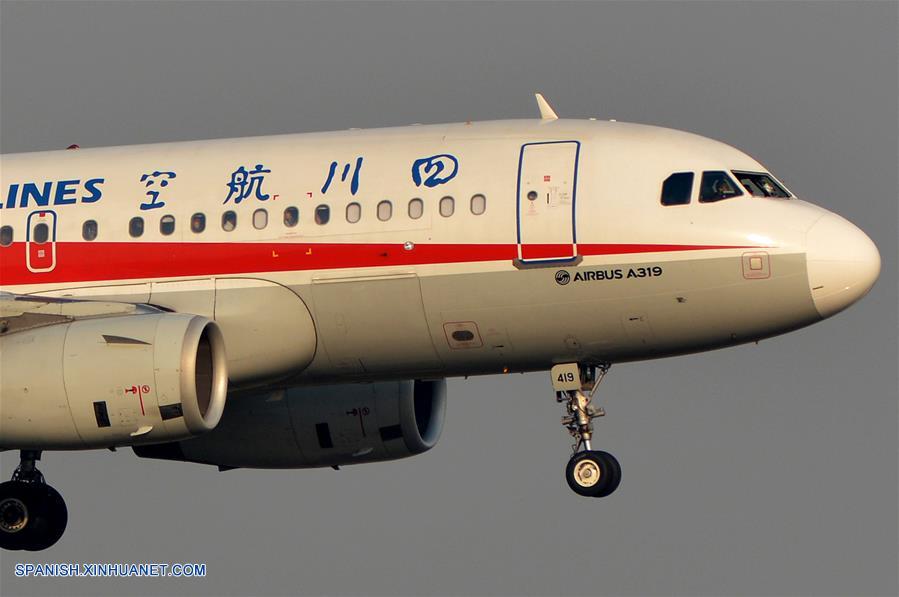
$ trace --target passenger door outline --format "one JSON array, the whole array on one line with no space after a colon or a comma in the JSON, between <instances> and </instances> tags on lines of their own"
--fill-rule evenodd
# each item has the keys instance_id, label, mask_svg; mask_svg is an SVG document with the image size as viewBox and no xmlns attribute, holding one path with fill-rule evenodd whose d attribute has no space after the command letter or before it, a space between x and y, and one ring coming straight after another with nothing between
<instances>
[{"instance_id":1,"label":"passenger door outline","mask_svg":"<svg viewBox=\"0 0 899 597\"><path fill-rule=\"evenodd\" d=\"M568 262L577 259L576 214L576 199L580 146L580 142L575 140L524 143L520 148L516 190L516 217L518 260L522 263L555 263ZM567 146L563 152L545 153L549 146ZM537 199L532 200L527 197L532 191L537 193ZM570 152L572 148L574 153L572 158L566 158L565 151ZM544 150L541 156L534 152L537 148ZM532 148L529 161L528 148Z\"/></svg>"}]
</instances>

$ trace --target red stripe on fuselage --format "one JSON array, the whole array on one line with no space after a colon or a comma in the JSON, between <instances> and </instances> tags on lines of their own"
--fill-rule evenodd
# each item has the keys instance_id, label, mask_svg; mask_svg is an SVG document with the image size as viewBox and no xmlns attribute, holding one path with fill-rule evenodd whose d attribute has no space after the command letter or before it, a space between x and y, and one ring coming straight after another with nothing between
<instances>
[{"instance_id":1,"label":"red stripe on fuselage","mask_svg":"<svg viewBox=\"0 0 899 597\"><path fill-rule=\"evenodd\" d=\"M570 244L521 244L521 258L524 260L542 260L565 259L572 258L574 246Z\"/></svg>"},{"instance_id":2,"label":"red stripe on fuselage","mask_svg":"<svg viewBox=\"0 0 899 597\"><path fill-rule=\"evenodd\" d=\"M31 284L68 283L112 280L212 276L270 272L467 263L515 260L518 255L518 246L514 244L417 244L409 251L402 244L350 243L272 243L56 242L56 267L50 272L34 273L26 268L26 243L18 242L0 249L0 286L11 286ZM578 244L579 255L620 255L657 252L674 252L719 249L752 248L740 246L649 244Z\"/></svg>"}]
</instances>

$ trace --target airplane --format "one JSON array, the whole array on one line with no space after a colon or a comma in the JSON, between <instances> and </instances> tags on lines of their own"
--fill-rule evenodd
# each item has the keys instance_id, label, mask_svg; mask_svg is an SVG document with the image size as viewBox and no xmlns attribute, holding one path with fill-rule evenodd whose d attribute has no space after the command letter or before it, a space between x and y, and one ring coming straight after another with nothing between
<instances>
[{"instance_id":1,"label":"airplane","mask_svg":"<svg viewBox=\"0 0 899 597\"><path fill-rule=\"evenodd\" d=\"M64 500L35 467L43 451L130 448L140 457L199 463L226 469L334 467L410 457L433 448L443 431L447 377L547 370L574 446L565 471L566 484L581 497L606 497L621 484L621 467L615 456L594 447L594 420L604 415L596 390L612 364L693 353L758 341L829 318L865 296L880 274L880 254L871 239L850 221L799 198L756 159L722 142L674 129L612 121L561 119L538 93L539 118L94 148L3 155L0 171L0 450L20 450L20 465L0 489L0 546L9 550L43 550L60 540L69 516Z\"/></svg>"}]
</instances>

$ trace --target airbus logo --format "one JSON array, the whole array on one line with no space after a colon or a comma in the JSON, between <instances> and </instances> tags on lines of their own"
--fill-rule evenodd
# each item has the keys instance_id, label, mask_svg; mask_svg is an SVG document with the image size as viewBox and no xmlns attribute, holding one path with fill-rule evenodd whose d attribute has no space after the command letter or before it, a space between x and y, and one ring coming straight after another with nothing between
<instances>
[{"instance_id":1,"label":"airbus logo","mask_svg":"<svg viewBox=\"0 0 899 597\"><path fill-rule=\"evenodd\" d=\"M648 265L648 266L625 268L614 268L580 271L576 271L573 277L567 270L558 270L555 274L555 279L556 283L563 286L572 282L594 282L623 280L659 277L663 275L664 271L660 265Z\"/></svg>"}]
</instances>

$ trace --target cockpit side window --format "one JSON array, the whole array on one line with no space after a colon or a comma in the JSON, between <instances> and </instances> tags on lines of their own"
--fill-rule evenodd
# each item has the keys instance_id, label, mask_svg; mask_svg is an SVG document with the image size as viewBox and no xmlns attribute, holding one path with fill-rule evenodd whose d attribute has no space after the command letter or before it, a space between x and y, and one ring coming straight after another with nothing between
<instances>
[{"instance_id":1,"label":"cockpit side window","mask_svg":"<svg viewBox=\"0 0 899 597\"><path fill-rule=\"evenodd\" d=\"M769 175L764 173L760 173L737 171L732 171L744 188L754 197L764 197L787 198L792 196L782 186Z\"/></svg>"},{"instance_id":2,"label":"cockpit side window","mask_svg":"<svg viewBox=\"0 0 899 597\"><path fill-rule=\"evenodd\" d=\"M701 179L699 202L704 203L715 202L732 198L743 195L743 193L725 171L705 171Z\"/></svg>"},{"instance_id":3,"label":"cockpit side window","mask_svg":"<svg viewBox=\"0 0 899 597\"><path fill-rule=\"evenodd\" d=\"M666 206L690 204L693 186L694 172L681 172L672 174L663 182L661 196L661 203Z\"/></svg>"}]
</instances>

